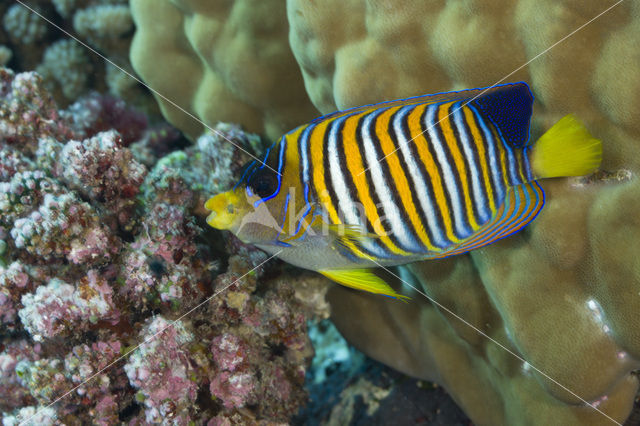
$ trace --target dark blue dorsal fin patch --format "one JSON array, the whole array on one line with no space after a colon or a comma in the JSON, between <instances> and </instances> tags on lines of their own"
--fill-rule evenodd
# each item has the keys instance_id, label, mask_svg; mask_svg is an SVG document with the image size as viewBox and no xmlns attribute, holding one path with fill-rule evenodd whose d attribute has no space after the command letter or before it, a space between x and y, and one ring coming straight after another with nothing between
<instances>
[{"instance_id":1,"label":"dark blue dorsal fin patch","mask_svg":"<svg viewBox=\"0 0 640 426\"><path fill-rule=\"evenodd\" d=\"M356 114L362 112L370 112L382 108L389 108L397 106L402 106L418 104L432 104L458 100L465 101L472 98L471 93L479 93L482 89L469 89L471 90L456 91L417 96L401 99L387 101L350 108L333 112L317 118L311 121L311 123L318 123L326 120L333 119L347 115Z\"/></svg>"},{"instance_id":2,"label":"dark blue dorsal fin patch","mask_svg":"<svg viewBox=\"0 0 640 426\"><path fill-rule=\"evenodd\" d=\"M532 96L528 90L528 86L524 82L520 82L496 86L445 92L415 96L406 98L359 106L333 112L317 118L311 121L311 123L318 123L325 120L337 118L346 115L367 111L372 111L381 108L388 108L396 106L402 106L418 104L434 104L454 101L469 102L475 98L477 100L496 91L501 91L520 90L524 86L532 102ZM512 96L518 96L517 92ZM529 106L529 116L531 109Z\"/></svg>"},{"instance_id":3,"label":"dark blue dorsal fin patch","mask_svg":"<svg viewBox=\"0 0 640 426\"><path fill-rule=\"evenodd\" d=\"M490 88L484 93L469 103L480 111L481 115L490 120L496 127L506 142L515 147L525 146L529 143L530 133L530 119L532 114L533 96L527 84L522 82L497 86Z\"/></svg>"},{"instance_id":4,"label":"dark blue dorsal fin patch","mask_svg":"<svg viewBox=\"0 0 640 426\"><path fill-rule=\"evenodd\" d=\"M533 96L526 82L518 82L488 87L424 95L360 106L333 112L310 121L316 124L320 122L356 113L373 111L377 109L416 104L433 104L454 101L460 101L464 104L468 102L479 110L483 116L487 118L494 124L505 140L513 146L517 147L526 145L529 140L530 119L532 112Z\"/></svg>"}]
</instances>

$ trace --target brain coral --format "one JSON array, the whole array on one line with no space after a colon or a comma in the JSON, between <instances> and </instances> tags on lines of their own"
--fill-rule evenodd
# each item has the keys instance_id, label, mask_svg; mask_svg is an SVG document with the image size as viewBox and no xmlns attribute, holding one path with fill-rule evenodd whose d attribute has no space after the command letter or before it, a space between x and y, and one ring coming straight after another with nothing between
<instances>
[{"instance_id":1,"label":"brain coral","mask_svg":"<svg viewBox=\"0 0 640 426\"><path fill-rule=\"evenodd\" d=\"M248 130L265 133L274 139L296 125L314 117L317 113L307 99L302 80L287 42L287 26L284 3L278 0L245 0L213 3L203 0L131 0L133 18L138 28L131 49L131 60L134 67L149 86L210 126L219 121L240 121ZM204 128L201 124L158 96L165 117L192 137L198 136Z\"/></svg>"},{"instance_id":2,"label":"brain coral","mask_svg":"<svg viewBox=\"0 0 640 426\"><path fill-rule=\"evenodd\" d=\"M416 293L408 306L341 288L332 289L333 318L346 337L370 355L402 371L442 383L477 424L608 424L612 421L593 407L620 423L628 416L639 386L635 371L640 365L640 265L640 223L637 217L640 201L639 169L640 63L640 3L624 1L589 23L615 2L565 0L435 1L327 0L323 2L288 0L289 42L299 68L287 63L287 73L301 72L310 102L322 112L407 96L521 80L528 81L535 95L533 136L570 111L580 117L604 144L603 172L586 179L543 182L549 201L538 219L522 233L464 256L415 264L401 270L401 276L442 305L430 303ZM192 69L194 42L178 44L158 33L156 42L134 45L131 56L149 56L174 58L173 74ZM200 100L201 77L187 82L158 67L141 69L148 82L175 80L167 86L180 93L179 104L193 105ZM255 95L250 113L230 106L225 111L233 120L252 127L257 117L272 112L280 103ZM184 7L178 12L147 11L181 30L201 19L201 35L209 12ZM286 65L272 68L257 55L242 75L281 75ZM218 37L214 56L239 47ZM140 17L140 41L153 30ZM287 25L274 12L267 18L279 29ZM208 22L212 35L221 32L219 23ZM149 1L134 1L139 16ZM297 96L298 108L307 111L308 102ZM203 117L231 119L217 112ZM195 126L174 120L190 132ZM220 64L204 72L223 72ZM218 111L217 101L210 101L210 111ZM237 2L233 9L249 6L249 2ZM235 59L244 58L242 48ZM487 335L505 347L498 347ZM162 8L176 7L163 2Z\"/></svg>"}]
</instances>

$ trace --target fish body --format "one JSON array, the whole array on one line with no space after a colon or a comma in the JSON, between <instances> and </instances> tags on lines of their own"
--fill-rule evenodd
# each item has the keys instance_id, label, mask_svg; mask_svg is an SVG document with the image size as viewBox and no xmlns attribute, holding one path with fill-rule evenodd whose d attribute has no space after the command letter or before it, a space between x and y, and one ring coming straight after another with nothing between
<instances>
[{"instance_id":1,"label":"fish body","mask_svg":"<svg viewBox=\"0 0 640 426\"><path fill-rule=\"evenodd\" d=\"M377 266L389 266L459 254L484 246L520 230L534 219L544 205L544 192L536 180L551 177L588 174L599 166L602 146L571 116L566 116L533 145L528 141L533 98L525 82L493 87L421 96L359 107L323 116L286 134L268 150L262 163L251 162L234 189L211 199L205 206L213 211L208 221L214 227L231 230L244 241L252 243L294 265L321 272L342 284L392 296L398 295L367 270Z\"/></svg>"}]
</instances>

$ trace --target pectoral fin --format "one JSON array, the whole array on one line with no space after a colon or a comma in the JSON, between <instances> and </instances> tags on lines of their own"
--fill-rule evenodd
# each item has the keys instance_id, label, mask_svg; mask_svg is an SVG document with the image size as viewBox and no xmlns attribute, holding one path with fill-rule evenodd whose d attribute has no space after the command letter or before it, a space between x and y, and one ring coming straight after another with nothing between
<instances>
[{"instance_id":1,"label":"pectoral fin","mask_svg":"<svg viewBox=\"0 0 640 426\"><path fill-rule=\"evenodd\" d=\"M396 292L383 280L367 269L352 269L350 270L323 270L317 271L330 279L342 285L356 289L362 290L376 294L380 294L385 296L402 300L407 300L411 298L400 294Z\"/></svg>"},{"instance_id":2,"label":"pectoral fin","mask_svg":"<svg viewBox=\"0 0 640 426\"><path fill-rule=\"evenodd\" d=\"M367 232L358 225L340 224L333 224L331 225L327 225L329 230L338 243L346 247L350 247L351 245L360 246L368 239L376 239L380 237L376 234Z\"/></svg>"}]
</instances>

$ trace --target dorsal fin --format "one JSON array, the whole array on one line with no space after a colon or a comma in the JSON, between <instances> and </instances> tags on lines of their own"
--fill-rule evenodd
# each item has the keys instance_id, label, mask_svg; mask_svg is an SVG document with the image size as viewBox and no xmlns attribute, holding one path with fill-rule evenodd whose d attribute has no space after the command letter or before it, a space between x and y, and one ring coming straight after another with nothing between
<instances>
[{"instance_id":1,"label":"dorsal fin","mask_svg":"<svg viewBox=\"0 0 640 426\"><path fill-rule=\"evenodd\" d=\"M315 123L361 112L371 111L381 108L419 104L434 104L453 101L469 102L485 117L489 119L501 133L502 137L513 146L522 146L528 143L529 137L529 126L532 109L533 97L526 82L519 82L488 87L418 96L366 105L334 112L315 119L310 123Z\"/></svg>"},{"instance_id":2,"label":"dorsal fin","mask_svg":"<svg viewBox=\"0 0 640 426\"><path fill-rule=\"evenodd\" d=\"M518 147L527 145L529 141L530 125L530 120L532 112L533 96L527 84L523 82L508 85L496 86L470 102L470 105L475 106L484 117L489 119L496 127L506 142L513 146Z\"/></svg>"},{"instance_id":3,"label":"dorsal fin","mask_svg":"<svg viewBox=\"0 0 640 426\"><path fill-rule=\"evenodd\" d=\"M423 95L395 100L387 101L355 107L333 112L317 118L311 121L311 123L317 123L325 120L337 118L346 115L367 111L373 111L380 108L387 108L397 106L401 106L417 104L432 104L456 100L467 100L473 98L472 92L476 95L484 89L472 89L457 92L453 91L427 95Z\"/></svg>"}]
</instances>

